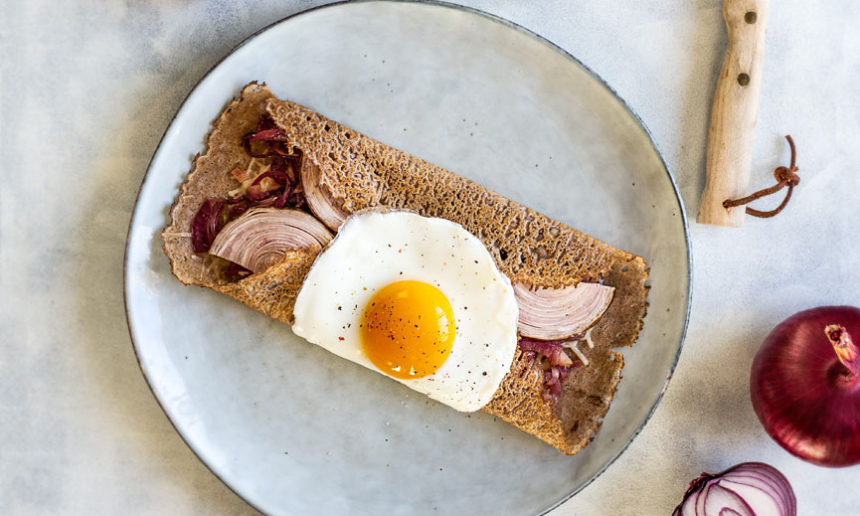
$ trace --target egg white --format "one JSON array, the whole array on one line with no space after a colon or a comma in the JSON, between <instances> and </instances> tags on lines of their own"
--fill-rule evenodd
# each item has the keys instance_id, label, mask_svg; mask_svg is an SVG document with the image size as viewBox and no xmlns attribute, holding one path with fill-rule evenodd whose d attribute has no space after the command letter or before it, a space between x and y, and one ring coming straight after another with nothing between
<instances>
[{"instance_id":1,"label":"egg white","mask_svg":"<svg viewBox=\"0 0 860 516\"><path fill-rule=\"evenodd\" d=\"M418 379L392 379L460 411L477 411L490 401L510 367L516 350L518 310L510 280L500 272L482 242L459 225L444 219L423 217L410 212L395 211L391 212L367 212L351 216L340 228L336 237L315 261L298 294L294 310L294 333L344 358L383 374L367 357L362 350L359 326L364 308L376 291L393 282L404 280L422 281L438 287L451 302L456 323L456 335L449 357L434 374Z\"/></svg>"}]
</instances>

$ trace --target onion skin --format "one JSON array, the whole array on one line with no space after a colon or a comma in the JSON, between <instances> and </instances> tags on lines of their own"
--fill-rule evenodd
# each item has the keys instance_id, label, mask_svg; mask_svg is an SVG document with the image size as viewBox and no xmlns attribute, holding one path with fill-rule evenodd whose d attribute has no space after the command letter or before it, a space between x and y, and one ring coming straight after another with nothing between
<instances>
[{"instance_id":1,"label":"onion skin","mask_svg":"<svg viewBox=\"0 0 860 516\"><path fill-rule=\"evenodd\" d=\"M752 364L750 387L753 407L764 428L775 441L795 456L820 466L839 467L860 463L860 377L856 363L839 359L851 356L849 350L838 354L826 331L830 325L841 325L848 337L860 338L860 308L845 306L832 306L810 309L793 315L774 328L764 341Z\"/></svg>"},{"instance_id":2,"label":"onion skin","mask_svg":"<svg viewBox=\"0 0 860 516\"><path fill-rule=\"evenodd\" d=\"M789 482L778 470L767 464L756 462L749 462L736 465L720 473L713 474L703 473L692 481L681 503L674 509L673 516L746 516L796 516L797 506L795 494Z\"/></svg>"}]
</instances>

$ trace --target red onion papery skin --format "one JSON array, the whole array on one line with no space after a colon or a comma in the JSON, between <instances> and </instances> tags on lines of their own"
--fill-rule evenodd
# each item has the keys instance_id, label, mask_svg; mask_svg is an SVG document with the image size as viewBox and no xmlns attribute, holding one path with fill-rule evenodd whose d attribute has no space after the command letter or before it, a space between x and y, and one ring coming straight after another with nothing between
<instances>
[{"instance_id":1,"label":"red onion papery skin","mask_svg":"<svg viewBox=\"0 0 860 516\"><path fill-rule=\"evenodd\" d=\"M691 482L681 502L673 512L673 516L743 516L747 515L760 516L796 516L797 507L795 494L788 480L778 470L767 464L756 462L749 462L736 465L720 473L713 474L703 473ZM779 512L773 513L774 507Z\"/></svg>"},{"instance_id":2,"label":"red onion papery skin","mask_svg":"<svg viewBox=\"0 0 860 516\"><path fill-rule=\"evenodd\" d=\"M825 331L828 325L842 325L849 335L860 341L860 308L846 306L832 306L811 309L795 314L778 325L767 337L756 355L752 367L750 385L753 407L765 429L777 443L794 455L815 464L834 467L851 465L860 462L860 374L856 374L856 364L842 365Z\"/></svg>"}]
</instances>

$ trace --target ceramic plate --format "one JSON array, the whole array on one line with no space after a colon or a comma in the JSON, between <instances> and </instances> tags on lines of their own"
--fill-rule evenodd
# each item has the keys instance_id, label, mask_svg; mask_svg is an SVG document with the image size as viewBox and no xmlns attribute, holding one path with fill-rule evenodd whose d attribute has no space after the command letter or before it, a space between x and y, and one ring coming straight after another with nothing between
<instances>
[{"instance_id":1,"label":"ceramic plate","mask_svg":"<svg viewBox=\"0 0 860 516\"><path fill-rule=\"evenodd\" d=\"M621 453L652 413L673 370L684 334L688 309L690 266L685 216L674 182L645 128L624 104L594 73L553 44L507 21L467 9L442 4L370 1L317 8L278 22L247 40L211 70L191 92L163 137L141 187L128 238L125 275L126 301L130 330L142 370L160 404L184 440L213 472L252 505L267 513L286 514L530 514L546 512L587 485ZM279 96L297 101L368 135L478 181L492 189L617 246L646 257L651 265L650 309L637 345L625 352L624 378L598 437L580 454L570 458L487 414L460 414L293 336L289 328L212 291L181 285L170 273L159 236L174 198L213 121L225 104L251 80L265 81Z\"/></svg>"}]
</instances>

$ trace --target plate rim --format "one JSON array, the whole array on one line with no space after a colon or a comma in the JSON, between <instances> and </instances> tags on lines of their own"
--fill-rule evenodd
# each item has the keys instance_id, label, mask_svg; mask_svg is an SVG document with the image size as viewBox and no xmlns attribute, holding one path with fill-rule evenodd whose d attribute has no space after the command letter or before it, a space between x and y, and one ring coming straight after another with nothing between
<instances>
[{"instance_id":1,"label":"plate rim","mask_svg":"<svg viewBox=\"0 0 860 516\"><path fill-rule=\"evenodd\" d=\"M195 447L177 426L155 389L142 363L139 346L135 339L135 333L130 317L128 265L132 231L138 211L140 195L149 179L153 163L160 154L167 136L191 96L205 79L210 75L229 57L262 34L280 24L321 9L333 9L349 4L367 3L420 4L452 9L483 17L524 34L549 47L571 61L598 82L616 99L644 133L662 165L673 191L681 219L687 258L687 287L684 316L676 351L662 387L646 415L623 446L616 451L591 477L562 497L536 514L542 516L550 513L590 485L608 469L629 447L651 419L662 399L674 374L685 342L691 310L693 285L693 256L688 219L682 196L671 169L648 127L638 114L617 91L598 74L570 52L530 29L498 15L475 8L440 0L340 0L298 11L268 24L249 35L225 53L203 73L186 94L168 123L148 163L134 202L127 232L123 260L123 301L126 322L136 361L147 386L172 427L200 463L225 486L245 503L262 514L267 512L239 492L205 461Z\"/></svg>"}]
</instances>

